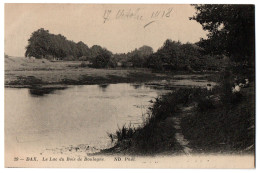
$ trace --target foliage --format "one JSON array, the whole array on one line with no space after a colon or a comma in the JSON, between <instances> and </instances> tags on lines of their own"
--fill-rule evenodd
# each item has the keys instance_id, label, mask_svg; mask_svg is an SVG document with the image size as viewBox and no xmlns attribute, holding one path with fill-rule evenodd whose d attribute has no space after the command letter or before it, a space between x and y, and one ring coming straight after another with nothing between
<instances>
[{"instance_id":1,"label":"foliage","mask_svg":"<svg viewBox=\"0 0 260 173\"><path fill-rule=\"evenodd\" d=\"M92 67L97 68L103 68L108 67L109 61L110 63L111 55L109 53L105 52L100 54L96 57L97 58L92 59Z\"/></svg>"},{"instance_id":2,"label":"foliage","mask_svg":"<svg viewBox=\"0 0 260 173\"><path fill-rule=\"evenodd\" d=\"M127 53L115 54L114 55L115 61L120 63L122 67L126 67L130 66L135 67L147 67L147 60L149 56L153 53L153 49L150 47L145 45L141 47L132 51Z\"/></svg>"},{"instance_id":3,"label":"foliage","mask_svg":"<svg viewBox=\"0 0 260 173\"><path fill-rule=\"evenodd\" d=\"M216 101L217 95L223 93L219 89L214 92L214 95L205 102L205 98L198 98L198 109L191 115L183 118L181 124L185 138L190 141L191 146L198 152L233 152L246 150L254 145L254 116L255 118L254 106L251 89L246 89L247 91L243 93L243 97L241 97L236 94L232 94L230 99L223 100L221 99Z\"/></svg>"},{"instance_id":4,"label":"foliage","mask_svg":"<svg viewBox=\"0 0 260 173\"><path fill-rule=\"evenodd\" d=\"M191 101L197 103L197 108L194 110L192 115L187 116L182 119L181 126L183 130L182 132L186 139L190 141L190 145L198 152L204 151L205 152L233 152L245 150L254 145L255 99L254 98L254 83L252 82L248 88L242 88L239 93L233 93L231 89L235 81L241 79L234 79L235 77L230 69L227 69L217 75L219 85L213 88L210 92L205 89L199 89L194 92L196 97L191 97Z\"/></svg>"},{"instance_id":5,"label":"foliage","mask_svg":"<svg viewBox=\"0 0 260 173\"><path fill-rule=\"evenodd\" d=\"M157 70L183 71L189 71L189 72L206 70L213 71L220 71L224 63L225 59L223 58L218 58L221 56L204 55L205 51L196 44L186 43L185 44L167 39L162 47L158 49L158 51L153 53L153 49L150 47L145 45L128 53L114 54L106 49L98 45L94 45L89 48L86 44L81 41L77 43L66 39L67 38L59 34L57 35L49 33L49 31L42 28L32 33L27 45L25 55L29 57L42 58L46 58L52 60L63 60L72 61L76 60L83 61L89 61L94 68L113 68L118 66L127 67L137 67L142 68L146 67Z\"/></svg>"},{"instance_id":6,"label":"foliage","mask_svg":"<svg viewBox=\"0 0 260 173\"><path fill-rule=\"evenodd\" d=\"M82 56L77 59L80 61L88 61L89 60L87 56Z\"/></svg>"},{"instance_id":7,"label":"foliage","mask_svg":"<svg viewBox=\"0 0 260 173\"><path fill-rule=\"evenodd\" d=\"M112 68L118 67L117 66L117 60L112 56L111 56L107 65L107 67Z\"/></svg>"},{"instance_id":8,"label":"foliage","mask_svg":"<svg viewBox=\"0 0 260 173\"><path fill-rule=\"evenodd\" d=\"M115 134L109 133L108 134L109 138L110 136L111 142L114 142L116 139L117 141L118 142L122 142L124 140L130 139L132 138L134 134L136 129L129 124L129 125L127 128L124 124L122 128L117 127L119 128L118 129Z\"/></svg>"},{"instance_id":9,"label":"foliage","mask_svg":"<svg viewBox=\"0 0 260 173\"><path fill-rule=\"evenodd\" d=\"M149 56L147 60L147 67L150 68L158 70L182 71L192 71L211 70L217 71L215 70L220 70L221 65L223 62L223 60L215 56L202 55L201 53L202 49L198 46L194 44L188 43L183 44L180 42L173 41L168 39L169 40L166 40L163 46L156 52Z\"/></svg>"},{"instance_id":10,"label":"foliage","mask_svg":"<svg viewBox=\"0 0 260 173\"><path fill-rule=\"evenodd\" d=\"M63 58L61 59L67 61L72 61L76 60L74 56L70 55L68 55Z\"/></svg>"},{"instance_id":11,"label":"foliage","mask_svg":"<svg viewBox=\"0 0 260 173\"><path fill-rule=\"evenodd\" d=\"M130 60L129 60L133 65L135 67L146 67L147 65L147 60L150 54L151 55L153 53L153 49L151 47L147 46L143 46L138 49L135 49L135 50L129 53L128 52L128 56Z\"/></svg>"},{"instance_id":12,"label":"foliage","mask_svg":"<svg viewBox=\"0 0 260 173\"><path fill-rule=\"evenodd\" d=\"M89 56L90 52L90 51L87 45L81 41L76 44L77 46L77 57L85 57L85 60L87 60L87 59L90 55Z\"/></svg>"},{"instance_id":13,"label":"foliage","mask_svg":"<svg viewBox=\"0 0 260 173\"><path fill-rule=\"evenodd\" d=\"M254 5L227 5L229 4L221 5L211 5L208 4L204 5L194 5L195 9L197 10L196 15L190 18L191 20L195 20L201 24L204 30L208 31L208 39L201 39L198 45L204 48L205 52L208 54L224 54L232 58L232 60L240 62L246 61L250 63L254 63L255 51L255 10Z\"/></svg>"},{"instance_id":14,"label":"foliage","mask_svg":"<svg viewBox=\"0 0 260 173\"><path fill-rule=\"evenodd\" d=\"M95 45L90 48L84 43L81 41L77 43L74 42L69 40L65 37L60 34L57 35L49 33L49 31L44 29L45 28L41 28L31 34L31 36L28 41L28 45L26 47L25 57L45 58L52 59L57 58L63 60L83 60L85 61L90 60L95 58L99 55L109 51L99 46Z\"/></svg>"}]
</instances>

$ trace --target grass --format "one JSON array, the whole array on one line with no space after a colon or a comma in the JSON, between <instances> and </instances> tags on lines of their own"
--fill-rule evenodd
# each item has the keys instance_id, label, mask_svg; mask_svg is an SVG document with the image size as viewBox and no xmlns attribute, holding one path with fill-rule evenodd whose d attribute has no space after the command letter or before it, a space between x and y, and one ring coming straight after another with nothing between
<instances>
[{"instance_id":1,"label":"grass","mask_svg":"<svg viewBox=\"0 0 260 173\"><path fill-rule=\"evenodd\" d=\"M251 82L250 87L242 89L240 93L234 94L231 90L231 85L232 81L224 77L224 81L218 86L211 91L201 88L181 88L175 89L170 93L157 98L153 105L149 109L148 116L144 121L143 125L137 128L123 126L117 130L115 134L109 134L112 141L115 142L115 147L102 151L104 153L136 154L139 155L153 155L162 153L166 154L175 153L181 153L182 147L175 138L176 130L173 125L172 117L176 116L180 113L186 114L180 110L185 107L195 106L191 115L182 115L181 124L182 133L189 142L189 147L196 153L253 153L255 148L255 97L254 82Z\"/></svg>"},{"instance_id":2,"label":"grass","mask_svg":"<svg viewBox=\"0 0 260 173\"><path fill-rule=\"evenodd\" d=\"M176 129L174 127L172 117L176 116L182 106L190 104L190 98L194 89L185 89L179 88L174 90L169 94L157 98L152 107L150 107L146 117L142 125L137 128L124 126L120 128L113 134L108 134L111 140L111 142L115 142L115 147L102 151L102 153L112 153L146 155L153 155L163 153L165 154L180 153L182 152L182 147L175 138Z\"/></svg>"},{"instance_id":3,"label":"grass","mask_svg":"<svg viewBox=\"0 0 260 173\"><path fill-rule=\"evenodd\" d=\"M124 126L122 128L118 127L118 129L115 134L109 133L108 132L109 139L110 137L112 144L115 141L119 142L123 142L121 141L126 140L132 138L134 133L135 133L136 129L129 124L129 125L127 128L126 125L122 125Z\"/></svg>"},{"instance_id":4,"label":"grass","mask_svg":"<svg viewBox=\"0 0 260 173\"><path fill-rule=\"evenodd\" d=\"M250 153L254 152L255 134L255 102L254 81L249 88L243 88L241 93L233 94L230 89L225 88L225 86L231 86L226 84L216 88L212 93L198 96L195 102L197 102L197 108L193 115L183 118L181 124L183 133L186 139L190 140L190 144L195 152L218 153Z\"/></svg>"}]
</instances>

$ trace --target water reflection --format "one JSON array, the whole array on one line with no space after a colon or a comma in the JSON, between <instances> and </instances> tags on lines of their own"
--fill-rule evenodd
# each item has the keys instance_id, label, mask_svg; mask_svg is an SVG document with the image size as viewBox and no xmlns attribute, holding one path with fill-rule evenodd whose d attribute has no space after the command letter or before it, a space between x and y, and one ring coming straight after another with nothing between
<instances>
[{"instance_id":1,"label":"water reflection","mask_svg":"<svg viewBox=\"0 0 260 173\"><path fill-rule=\"evenodd\" d=\"M43 96L47 94L51 94L55 92L53 91L59 90L63 90L67 88L68 87L31 87L33 88L29 88L29 90L28 90L30 95L33 96Z\"/></svg>"},{"instance_id":2,"label":"water reflection","mask_svg":"<svg viewBox=\"0 0 260 173\"><path fill-rule=\"evenodd\" d=\"M140 88L144 85L140 83L134 83L136 84L131 84L129 85L134 87L134 89L136 89Z\"/></svg>"},{"instance_id":3,"label":"water reflection","mask_svg":"<svg viewBox=\"0 0 260 173\"><path fill-rule=\"evenodd\" d=\"M104 92L106 92L107 89L110 84L99 84L98 87Z\"/></svg>"},{"instance_id":4,"label":"water reflection","mask_svg":"<svg viewBox=\"0 0 260 173\"><path fill-rule=\"evenodd\" d=\"M135 84L124 83L114 84L90 85L84 85L65 87L50 87L45 86L19 89L13 88L5 88L5 138L7 149L10 154L16 155L16 151L27 152L39 152L43 149L82 144L85 144L99 148L106 148L110 141L106 133L112 133L125 124L131 124L135 126L141 125L144 121L149 106L151 106L155 97L172 91L163 86L161 81L144 84L139 83ZM194 83L183 82L188 86ZM48 95L47 98L42 96ZM60 90L57 95L57 90Z\"/></svg>"},{"instance_id":5,"label":"water reflection","mask_svg":"<svg viewBox=\"0 0 260 173\"><path fill-rule=\"evenodd\" d=\"M137 126L143 123L143 117L151 103L148 101L168 91L162 90L156 90L140 85L132 85L124 83L119 84L89 85L62 87L39 86L37 87L19 89L13 88L5 88L5 125L6 143L10 152L20 151L25 152L40 152L41 149L81 144L85 144L99 148L106 148L110 141L106 132L113 133L116 129L124 124L128 125L130 123Z\"/></svg>"}]
</instances>

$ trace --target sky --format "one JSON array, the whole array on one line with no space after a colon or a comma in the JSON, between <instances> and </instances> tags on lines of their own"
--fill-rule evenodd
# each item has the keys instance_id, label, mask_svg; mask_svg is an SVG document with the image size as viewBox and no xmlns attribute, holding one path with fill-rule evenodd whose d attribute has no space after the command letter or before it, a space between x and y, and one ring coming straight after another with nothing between
<instances>
[{"instance_id":1,"label":"sky","mask_svg":"<svg viewBox=\"0 0 260 173\"><path fill-rule=\"evenodd\" d=\"M199 41L201 37L206 38L206 31L203 31L202 26L194 20L189 20L195 13L194 7L187 5L133 5L129 5L75 4L5 4L5 53L10 56L24 56L26 46L27 46L31 33L41 28L43 28L54 34L63 34L68 40L72 40L75 42L82 41L90 47L94 45L99 45L106 48L114 53L125 53L145 45L151 46L155 51L162 46L166 39L170 39L184 43L188 42L193 43Z\"/></svg>"}]
</instances>

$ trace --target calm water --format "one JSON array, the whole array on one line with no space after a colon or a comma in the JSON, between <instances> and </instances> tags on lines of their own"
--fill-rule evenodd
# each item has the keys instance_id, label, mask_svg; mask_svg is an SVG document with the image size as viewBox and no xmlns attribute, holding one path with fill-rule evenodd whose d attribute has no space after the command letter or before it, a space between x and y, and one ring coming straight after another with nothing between
<instances>
[{"instance_id":1,"label":"calm water","mask_svg":"<svg viewBox=\"0 0 260 173\"><path fill-rule=\"evenodd\" d=\"M28 153L38 153L42 152L48 148L57 148L71 145L86 144L100 149L105 148L111 143L106 132L115 132L116 129L126 124L140 125L143 121L142 114L145 114L149 105L151 105L150 100L169 91L152 89L144 86L127 84L100 85L73 86L63 90L58 90L44 94L34 95L36 93L27 89L5 88L5 134L6 152L10 153L14 153L14 155Z\"/></svg>"}]
</instances>

